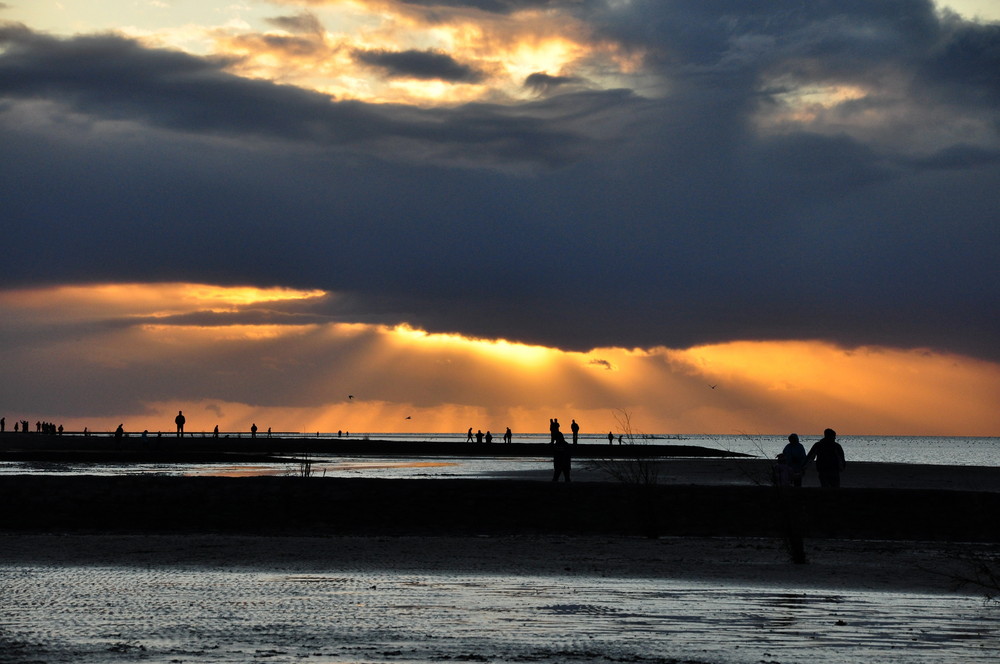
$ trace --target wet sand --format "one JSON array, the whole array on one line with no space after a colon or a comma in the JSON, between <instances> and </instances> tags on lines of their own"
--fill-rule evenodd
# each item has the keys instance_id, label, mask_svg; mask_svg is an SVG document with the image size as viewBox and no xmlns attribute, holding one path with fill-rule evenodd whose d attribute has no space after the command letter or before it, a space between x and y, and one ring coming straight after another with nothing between
<instances>
[{"instance_id":1,"label":"wet sand","mask_svg":"<svg viewBox=\"0 0 1000 664\"><path fill-rule=\"evenodd\" d=\"M302 478L0 476L0 570L6 596L0 635L0 661L99 663L123 659L153 662L303 661L328 662L706 662L723 663L828 661L992 662L1000 648L996 608L983 603L982 587L955 584L983 562L1000 565L1000 486L997 469L851 464L839 492L810 487L781 493L766 485L767 461L721 459L673 459L666 462L657 487L624 486L577 462L574 483L550 483L548 467L502 479L397 480ZM784 537L789 516L802 527L807 564L791 564Z\"/></svg>"}]
</instances>

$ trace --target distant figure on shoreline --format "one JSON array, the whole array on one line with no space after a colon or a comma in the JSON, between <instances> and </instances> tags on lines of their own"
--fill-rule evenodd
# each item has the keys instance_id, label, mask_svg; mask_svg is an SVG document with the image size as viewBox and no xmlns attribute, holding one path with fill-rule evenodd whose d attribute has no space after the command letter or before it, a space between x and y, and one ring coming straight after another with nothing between
<instances>
[{"instance_id":1,"label":"distant figure on shoreline","mask_svg":"<svg viewBox=\"0 0 1000 664\"><path fill-rule=\"evenodd\" d=\"M218 438L219 436L219 429L218 425L215 425L213 432L213 438Z\"/></svg>"},{"instance_id":2,"label":"distant figure on shoreline","mask_svg":"<svg viewBox=\"0 0 1000 664\"><path fill-rule=\"evenodd\" d=\"M184 427L186 420L185 416L183 414L180 410L175 418L175 422L177 429L177 437L183 437L184 431Z\"/></svg>"},{"instance_id":3,"label":"distant figure on shoreline","mask_svg":"<svg viewBox=\"0 0 1000 664\"><path fill-rule=\"evenodd\" d=\"M609 445L613 445L614 441L614 437L613 432L609 431L608 435Z\"/></svg>"},{"instance_id":4,"label":"distant figure on shoreline","mask_svg":"<svg viewBox=\"0 0 1000 664\"><path fill-rule=\"evenodd\" d=\"M483 443L484 434L481 430L477 430L475 438L477 443Z\"/></svg>"},{"instance_id":5,"label":"distant figure on shoreline","mask_svg":"<svg viewBox=\"0 0 1000 664\"><path fill-rule=\"evenodd\" d=\"M472 442L473 440L473 430L471 426L468 430L467 437L467 441L465 442Z\"/></svg>"},{"instance_id":6,"label":"distant figure on shoreline","mask_svg":"<svg viewBox=\"0 0 1000 664\"><path fill-rule=\"evenodd\" d=\"M788 442L779 455L777 455L779 476L779 485L789 485L801 487L807 457L805 449L801 443L797 434L793 433L788 436Z\"/></svg>"},{"instance_id":7,"label":"distant figure on shoreline","mask_svg":"<svg viewBox=\"0 0 1000 664\"><path fill-rule=\"evenodd\" d=\"M570 482L571 457L570 452L570 448L564 436L557 429L555 436L553 458L553 482L558 482L560 475L564 477L566 482Z\"/></svg>"},{"instance_id":8,"label":"distant figure on shoreline","mask_svg":"<svg viewBox=\"0 0 1000 664\"><path fill-rule=\"evenodd\" d=\"M506 430L503 437L504 441L504 443L508 444L512 442L512 432L510 428L511 427L506 427Z\"/></svg>"},{"instance_id":9,"label":"distant figure on shoreline","mask_svg":"<svg viewBox=\"0 0 1000 664\"><path fill-rule=\"evenodd\" d=\"M3 433L5 429L5 417L0 417L0 433Z\"/></svg>"},{"instance_id":10,"label":"distant figure on shoreline","mask_svg":"<svg viewBox=\"0 0 1000 664\"><path fill-rule=\"evenodd\" d=\"M268 427L267 432L267 438L271 438L272 436L272 431L271 427Z\"/></svg>"},{"instance_id":11,"label":"distant figure on shoreline","mask_svg":"<svg viewBox=\"0 0 1000 664\"><path fill-rule=\"evenodd\" d=\"M492 443L493 437L490 430L487 430L486 434L485 435L485 442L488 444Z\"/></svg>"},{"instance_id":12,"label":"distant figure on shoreline","mask_svg":"<svg viewBox=\"0 0 1000 664\"><path fill-rule=\"evenodd\" d=\"M557 442L558 438L562 436L560 429L560 425L557 418L550 418L550 444Z\"/></svg>"},{"instance_id":13,"label":"distant figure on shoreline","mask_svg":"<svg viewBox=\"0 0 1000 664\"><path fill-rule=\"evenodd\" d=\"M250 429L252 439L256 437L257 428L257 425L253 422L252 425Z\"/></svg>"},{"instance_id":14,"label":"distant figure on shoreline","mask_svg":"<svg viewBox=\"0 0 1000 664\"><path fill-rule=\"evenodd\" d=\"M578 442L578 436L580 428L578 424L574 418L571 422L572 442L575 446Z\"/></svg>"},{"instance_id":15,"label":"distant figure on shoreline","mask_svg":"<svg viewBox=\"0 0 1000 664\"><path fill-rule=\"evenodd\" d=\"M806 457L806 464L815 459L817 473L819 478L821 487L828 488L840 488L840 473L844 470L846 463L843 448L836 440L836 432L828 427L824 432L824 437L814 444Z\"/></svg>"},{"instance_id":16,"label":"distant figure on shoreline","mask_svg":"<svg viewBox=\"0 0 1000 664\"><path fill-rule=\"evenodd\" d=\"M124 435L123 425L121 422L117 427L114 434L116 441L121 441Z\"/></svg>"}]
</instances>

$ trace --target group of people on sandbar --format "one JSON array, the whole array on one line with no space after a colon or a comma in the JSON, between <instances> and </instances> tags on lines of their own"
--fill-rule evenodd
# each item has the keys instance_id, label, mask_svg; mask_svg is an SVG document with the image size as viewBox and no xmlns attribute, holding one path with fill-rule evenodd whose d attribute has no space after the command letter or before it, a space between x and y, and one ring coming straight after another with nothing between
<instances>
[{"instance_id":1,"label":"group of people on sandbar","mask_svg":"<svg viewBox=\"0 0 1000 664\"><path fill-rule=\"evenodd\" d=\"M837 433L832 429L826 428L821 439L815 442L807 453L797 434L793 433L788 436L788 442L780 453L776 456L777 461L774 467L774 483L779 486L788 486L801 487L803 475L809 463L814 462L821 488L838 488L840 484L840 474L846 467L845 455L842 447L836 440Z\"/></svg>"},{"instance_id":2,"label":"group of people on sandbar","mask_svg":"<svg viewBox=\"0 0 1000 664\"><path fill-rule=\"evenodd\" d=\"M492 443L494 437L489 429L484 434L480 428L474 435L471 427L468 429L466 442L473 442L474 439L476 443ZM508 444L512 442L512 431L510 427L506 427L505 433L504 433L502 438L504 443Z\"/></svg>"}]
</instances>

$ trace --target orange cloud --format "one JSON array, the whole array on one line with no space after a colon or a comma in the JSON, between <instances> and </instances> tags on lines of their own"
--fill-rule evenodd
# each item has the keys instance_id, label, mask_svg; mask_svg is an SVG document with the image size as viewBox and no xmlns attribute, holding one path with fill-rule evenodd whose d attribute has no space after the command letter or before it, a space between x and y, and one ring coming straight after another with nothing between
<instances>
[{"instance_id":1,"label":"orange cloud","mask_svg":"<svg viewBox=\"0 0 1000 664\"><path fill-rule=\"evenodd\" d=\"M468 427L526 432L543 430L550 417L579 420L588 434L617 430L615 411L627 410L638 433L772 433L819 430L829 425L846 435L993 435L1000 427L996 404L1000 389L1000 364L932 351L866 347L846 349L815 341L731 342L687 349L611 347L575 352L496 339L476 339L454 334L436 334L409 327L337 322L316 315L303 324L247 323L240 312L291 303L319 303L332 296L324 291L227 287L195 284L118 284L0 292L4 340L0 356L7 378L0 386L0 399L11 417L57 421L72 429L108 430L124 421L128 430L168 430L177 409L186 411L192 431L247 430L251 422L280 431L463 431ZM214 308L233 316L202 325L189 322L188 315Z\"/></svg>"}]
</instances>

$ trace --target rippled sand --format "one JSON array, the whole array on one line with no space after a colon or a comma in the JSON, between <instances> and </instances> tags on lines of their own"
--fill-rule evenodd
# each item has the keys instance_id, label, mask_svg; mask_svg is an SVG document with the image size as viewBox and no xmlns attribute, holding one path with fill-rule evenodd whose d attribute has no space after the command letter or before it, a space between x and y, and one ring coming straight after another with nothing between
<instances>
[{"instance_id":1,"label":"rippled sand","mask_svg":"<svg viewBox=\"0 0 1000 664\"><path fill-rule=\"evenodd\" d=\"M994 662L1000 652L1000 608L985 603L975 589L951 592L950 574L963 570L961 556L992 554L989 546L836 541L813 544L809 565L790 565L776 541L751 539L550 537L455 538L451 537L256 537L201 535L20 535L0 535L0 574L4 583L0 661L9 662L302 662L785 662Z\"/></svg>"}]
</instances>

